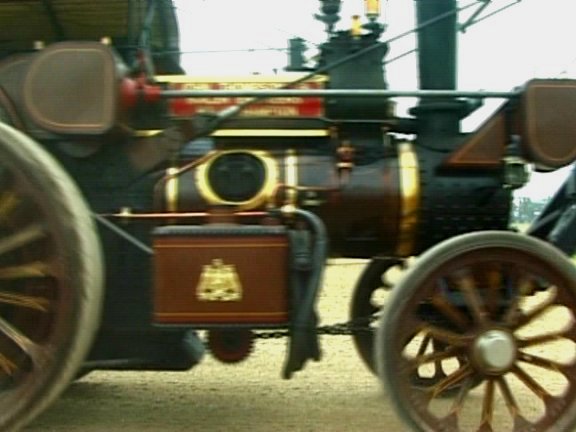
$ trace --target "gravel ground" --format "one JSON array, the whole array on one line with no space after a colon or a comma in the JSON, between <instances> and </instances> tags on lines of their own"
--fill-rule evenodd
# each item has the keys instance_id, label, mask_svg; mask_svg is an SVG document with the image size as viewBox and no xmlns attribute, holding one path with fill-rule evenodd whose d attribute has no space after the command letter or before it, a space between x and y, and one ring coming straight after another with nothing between
<instances>
[{"instance_id":1,"label":"gravel ground","mask_svg":"<svg viewBox=\"0 0 576 432\"><path fill-rule=\"evenodd\" d=\"M382 431L400 432L408 430L398 419L385 392L376 377L371 374L360 360L349 336L322 336L323 360L309 365L287 382L280 377L285 354L286 340L263 340L258 342L251 357L237 365L224 365L207 356L201 365L187 372L94 372L72 384L57 402L25 430L27 431L58 432L140 432L151 431L174 432L206 431L215 432L348 432ZM363 266L363 262L346 262L328 267L319 307L322 324L341 322L347 319L351 290ZM515 395L523 413L537 413L543 406L539 398L524 388ZM503 399L495 399L497 431L511 431L511 424ZM557 374L548 376L540 373L537 377L543 387L557 395L564 386ZM467 400L467 408L479 410L483 403L481 391L476 390ZM569 351L561 346L546 348L548 354L552 348L565 351L574 359L574 346ZM478 413L464 419L477 425ZM477 430L469 424L463 424L463 430ZM554 322L553 316L546 323L546 328Z\"/></svg>"}]
</instances>

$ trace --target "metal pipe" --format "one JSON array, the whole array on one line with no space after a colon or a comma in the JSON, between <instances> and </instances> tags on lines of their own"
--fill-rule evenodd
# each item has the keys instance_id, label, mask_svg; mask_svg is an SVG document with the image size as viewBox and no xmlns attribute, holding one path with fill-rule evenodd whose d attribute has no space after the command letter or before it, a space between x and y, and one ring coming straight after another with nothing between
<instances>
[{"instance_id":1,"label":"metal pipe","mask_svg":"<svg viewBox=\"0 0 576 432\"><path fill-rule=\"evenodd\" d=\"M303 90L280 89L276 90L166 90L161 92L161 97L166 99L179 98L233 97L348 97L401 97L452 98L500 98L507 99L519 96L521 92L517 91L508 92L502 91L474 91L452 90L386 90L364 89L337 89L315 90Z\"/></svg>"},{"instance_id":2,"label":"metal pipe","mask_svg":"<svg viewBox=\"0 0 576 432\"><path fill-rule=\"evenodd\" d=\"M138 249L151 256L154 255L154 250L147 245L142 242L138 239L117 226L103 217L97 214L93 213L92 216L101 224L105 227L130 243Z\"/></svg>"},{"instance_id":3,"label":"metal pipe","mask_svg":"<svg viewBox=\"0 0 576 432\"><path fill-rule=\"evenodd\" d=\"M108 217L123 220L152 220L175 219L189 219L208 218L214 215L213 213L205 212L170 212L148 213L137 213L122 212L97 216L100 218ZM232 216L237 217L264 217L269 215L269 212L265 211L252 211L250 212L236 212L232 213Z\"/></svg>"}]
</instances>

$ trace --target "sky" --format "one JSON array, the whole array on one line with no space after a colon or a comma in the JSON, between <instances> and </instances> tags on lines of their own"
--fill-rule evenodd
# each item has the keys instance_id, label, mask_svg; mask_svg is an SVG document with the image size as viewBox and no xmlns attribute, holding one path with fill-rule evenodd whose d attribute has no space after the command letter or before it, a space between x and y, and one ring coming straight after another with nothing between
<instances>
[{"instance_id":1,"label":"sky","mask_svg":"<svg viewBox=\"0 0 576 432\"><path fill-rule=\"evenodd\" d=\"M324 25L313 18L319 10L320 1L314 0L174 0L179 18L184 67L189 75L234 75L282 73L287 61L286 47L288 39L298 36L304 39L309 47L307 54L313 59L317 46L325 40ZM512 7L471 27L464 33L460 33L458 43L458 88L462 90L488 90L509 91L533 78L576 78L576 26L573 21L576 14L576 0L496 0L484 12L490 13L503 6L515 3ZM414 27L413 0L382 0L382 21L388 26L381 40L394 37ZM413 90L418 88L416 58L414 54L388 65L386 72L389 88L397 90ZM553 194L567 173L566 169L548 174L534 174L529 185L516 194L542 199ZM363 15L364 0L343 0L339 29L349 28L352 15ZM463 123L463 131L473 130L502 101L488 101L483 108ZM391 44L388 59L415 47L415 36L409 36ZM472 7L460 15L459 22L465 21L476 8ZM401 100L401 107L411 106L416 100ZM461 0L457 3L462 6L474 2Z\"/></svg>"}]
</instances>

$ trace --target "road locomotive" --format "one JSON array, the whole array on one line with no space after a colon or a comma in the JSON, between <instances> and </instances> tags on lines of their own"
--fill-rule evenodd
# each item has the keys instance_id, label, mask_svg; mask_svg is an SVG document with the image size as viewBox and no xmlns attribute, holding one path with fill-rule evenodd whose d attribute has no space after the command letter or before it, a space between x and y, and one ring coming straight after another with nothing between
<instances>
[{"instance_id":1,"label":"road locomotive","mask_svg":"<svg viewBox=\"0 0 576 432\"><path fill-rule=\"evenodd\" d=\"M484 0L460 7L455 0L415 0L417 42L419 90L402 92L388 89L385 67L392 38L379 20L380 2L366 0L366 15L342 26L340 0L320 0L317 17L327 33L313 62L306 59L303 39L291 39L287 69L273 76L200 77L181 68L178 21L171 0L0 0L0 430L19 430L49 405L73 379L96 370L187 370L199 364L205 352L231 364L247 358L256 337L286 337L286 353L280 376L287 379L321 356L320 333L349 332L362 361L380 379L407 425L416 430L500 430L529 431L568 430L576 422L576 272L570 258L575 248L575 176L570 176L526 232L519 233L509 223L514 190L526 184L530 170L552 171L571 165L576 157L576 129L571 117L576 110L576 80L535 78L508 92L465 92L457 90L457 36L464 16L470 25L496 6ZM369 261L350 294L350 315L343 327L321 326L317 305L327 258L361 258ZM503 98L503 104L472 132L462 132L461 123L491 97ZM407 95L418 101L405 114L397 115L396 102ZM539 413L526 409L525 398L537 399ZM552 390L540 378L550 374L556 384Z\"/></svg>"}]
</instances>

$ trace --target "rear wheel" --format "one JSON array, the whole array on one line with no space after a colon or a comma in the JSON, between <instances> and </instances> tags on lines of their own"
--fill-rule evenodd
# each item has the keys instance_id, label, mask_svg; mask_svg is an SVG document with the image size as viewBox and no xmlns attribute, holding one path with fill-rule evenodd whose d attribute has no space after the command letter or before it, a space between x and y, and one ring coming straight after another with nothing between
<instances>
[{"instance_id":1,"label":"rear wheel","mask_svg":"<svg viewBox=\"0 0 576 432\"><path fill-rule=\"evenodd\" d=\"M99 322L102 296L102 268L99 244L88 208L73 182L53 158L36 143L23 134L4 124L0 125L0 431L10 431L19 429L29 422L55 399L75 376L90 347Z\"/></svg>"},{"instance_id":2,"label":"rear wheel","mask_svg":"<svg viewBox=\"0 0 576 432\"><path fill-rule=\"evenodd\" d=\"M350 317L352 324L352 339L355 347L362 361L371 372L376 374L376 366L374 358L374 335L377 327L378 319L384 306L387 295L392 288L395 282L386 275L391 269L401 270L403 261L397 258L378 257L371 260L362 273L354 289L352 299L350 311Z\"/></svg>"}]
</instances>

